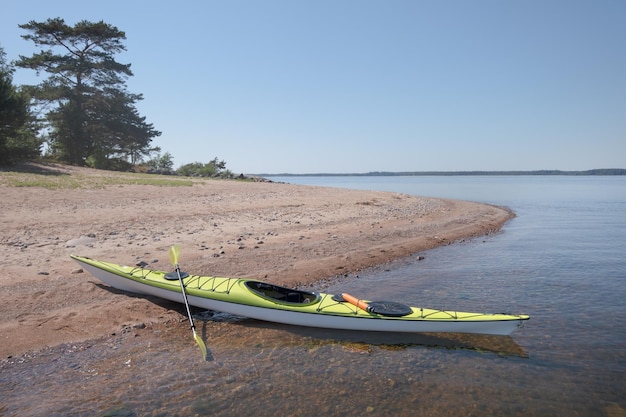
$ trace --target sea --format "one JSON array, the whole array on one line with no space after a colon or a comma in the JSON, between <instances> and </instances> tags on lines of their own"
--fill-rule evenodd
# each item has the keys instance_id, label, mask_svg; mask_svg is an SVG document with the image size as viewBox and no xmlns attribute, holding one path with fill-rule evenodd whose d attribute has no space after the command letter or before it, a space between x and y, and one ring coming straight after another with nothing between
<instances>
[{"instance_id":1,"label":"sea","mask_svg":"<svg viewBox=\"0 0 626 417\"><path fill-rule=\"evenodd\" d=\"M454 334L384 335L290 327L198 311L193 314L210 351L207 361L202 361L185 321L148 332L131 328L106 340L58 347L3 363L0 373L0 416L438 416L562 416L626 417L626 176L519 176L297 176L275 177L271 180L296 184L381 191L481 202L510 208L517 215L497 233L441 247L337 279L324 286L324 292L349 292L365 299L395 300L418 306L469 311L527 313L532 318L510 336L494 336Z\"/></svg>"}]
</instances>

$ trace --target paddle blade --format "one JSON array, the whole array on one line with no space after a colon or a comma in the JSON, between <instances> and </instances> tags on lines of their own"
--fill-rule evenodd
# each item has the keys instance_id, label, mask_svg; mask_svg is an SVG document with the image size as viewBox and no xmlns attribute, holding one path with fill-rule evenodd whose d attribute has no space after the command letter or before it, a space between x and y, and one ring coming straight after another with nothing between
<instances>
[{"instance_id":1,"label":"paddle blade","mask_svg":"<svg viewBox=\"0 0 626 417\"><path fill-rule=\"evenodd\" d=\"M171 264L174 266L178 265L178 258L180 253L180 249L178 245L173 245L170 249L169 255Z\"/></svg>"},{"instance_id":2,"label":"paddle blade","mask_svg":"<svg viewBox=\"0 0 626 417\"><path fill-rule=\"evenodd\" d=\"M201 337L194 330L193 335L194 333L194 338L200 349L204 361L206 361L207 355L207 349L205 344Z\"/></svg>"}]
</instances>

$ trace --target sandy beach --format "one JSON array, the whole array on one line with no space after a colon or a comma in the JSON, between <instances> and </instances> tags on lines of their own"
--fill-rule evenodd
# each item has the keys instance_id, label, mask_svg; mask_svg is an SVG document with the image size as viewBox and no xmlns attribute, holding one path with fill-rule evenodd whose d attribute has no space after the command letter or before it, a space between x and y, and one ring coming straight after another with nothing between
<instances>
[{"instance_id":1,"label":"sandy beach","mask_svg":"<svg viewBox=\"0 0 626 417\"><path fill-rule=\"evenodd\" d=\"M16 186L6 179L19 173L0 172L0 251L3 272L0 276L0 358L15 357L31 351L64 343L92 339L118 331L122 326L182 319L180 311L162 303L113 291L82 270L68 256L74 254L131 265L144 260L151 268L170 270L168 251L172 244L181 246L181 269L205 275L252 277L281 285L322 287L325 280L342 275L354 274L363 269L442 245L495 232L513 215L509 210L484 204L412 196L393 193L290 185L281 183L226 180L193 180L193 184L183 186L122 183L68 187ZM37 175L50 179L106 177L114 174L90 169L52 165Z\"/></svg>"}]
</instances>

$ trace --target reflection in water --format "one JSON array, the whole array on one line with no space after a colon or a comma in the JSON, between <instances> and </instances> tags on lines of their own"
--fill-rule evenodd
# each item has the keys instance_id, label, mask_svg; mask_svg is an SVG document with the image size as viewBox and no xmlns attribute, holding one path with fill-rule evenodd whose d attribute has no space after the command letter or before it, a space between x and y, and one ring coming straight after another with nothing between
<instances>
[{"instance_id":1,"label":"reflection in water","mask_svg":"<svg viewBox=\"0 0 626 417\"><path fill-rule=\"evenodd\" d=\"M302 338L310 338L321 344L335 344L344 346L349 345L354 346L363 345L363 349L372 349L368 346L377 346L383 349L398 350L413 347L420 347L473 350L480 352L490 352L505 356L512 356L527 357L527 353L509 336L500 336L454 333L426 333L422 334L369 332L298 327L247 319L237 322L245 327L279 331L283 342L288 340L297 345L302 343ZM286 337L289 335L296 336L296 338Z\"/></svg>"},{"instance_id":2,"label":"reflection in water","mask_svg":"<svg viewBox=\"0 0 626 417\"><path fill-rule=\"evenodd\" d=\"M209 320L206 316L197 316L197 326L209 347L209 361L203 363L184 321L138 328L126 327L121 333L102 340L66 345L2 362L2 390L9 399L6 412L32 416L73 415L223 415L351 415L355 413L411 415L410 411L429 398L433 400L446 396L447 387L436 380L451 369L451 362L476 361L498 365L500 355L522 358L527 353L509 337L452 334L438 335L392 335L295 327L221 315ZM486 357L478 352L494 352ZM480 390L473 394L479 400ZM482 368L477 362L475 372Z\"/></svg>"}]
</instances>

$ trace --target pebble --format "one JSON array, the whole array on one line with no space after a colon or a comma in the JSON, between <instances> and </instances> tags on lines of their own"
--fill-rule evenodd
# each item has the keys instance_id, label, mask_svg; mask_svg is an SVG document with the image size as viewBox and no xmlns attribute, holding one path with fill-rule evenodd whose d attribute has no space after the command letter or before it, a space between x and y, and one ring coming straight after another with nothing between
<instances>
[{"instance_id":1,"label":"pebble","mask_svg":"<svg viewBox=\"0 0 626 417\"><path fill-rule=\"evenodd\" d=\"M94 234L91 233L86 236L83 236L78 238L72 239L66 242L66 247L87 246L91 245L96 242L96 239Z\"/></svg>"}]
</instances>

